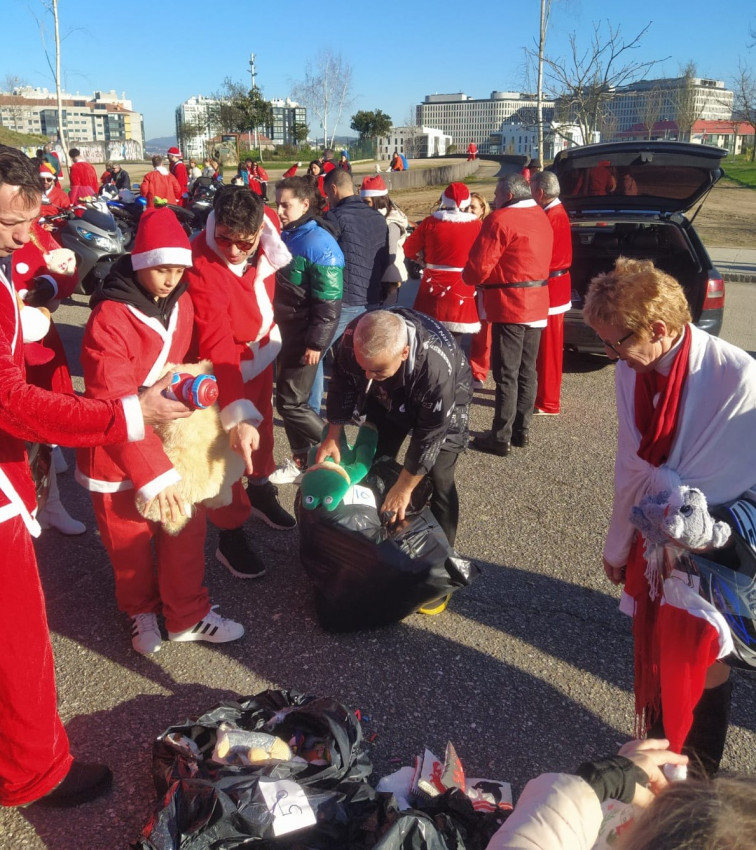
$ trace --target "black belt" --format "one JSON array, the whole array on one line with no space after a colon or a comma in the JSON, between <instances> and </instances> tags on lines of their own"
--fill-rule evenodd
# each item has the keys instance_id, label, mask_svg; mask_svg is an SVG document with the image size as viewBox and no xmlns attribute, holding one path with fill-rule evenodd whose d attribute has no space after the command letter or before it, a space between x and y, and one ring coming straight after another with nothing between
<instances>
[{"instance_id":1,"label":"black belt","mask_svg":"<svg viewBox=\"0 0 756 850\"><path fill-rule=\"evenodd\" d=\"M482 288L487 289L525 288L532 288L546 286L549 282L546 280L537 280L533 281L505 283L486 285Z\"/></svg>"},{"instance_id":2,"label":"black belt","mask_svg":"<svg viewBox=\"0 0 756 850\"><path fill-rule=\"evenodd\" d=\"M564 275L569 273L570 269L569 268L565 269L557 270L549 273L549 278L556 278Z\"/></svg>"}]
</instances>

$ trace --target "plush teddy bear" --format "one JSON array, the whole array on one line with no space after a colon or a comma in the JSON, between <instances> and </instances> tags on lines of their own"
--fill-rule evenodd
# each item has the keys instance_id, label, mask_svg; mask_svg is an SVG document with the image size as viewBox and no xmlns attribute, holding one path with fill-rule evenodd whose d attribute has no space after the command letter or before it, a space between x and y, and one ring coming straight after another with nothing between
<instances>
[{"instance_id":1,"label":"plush teddy bear","mask_svg":"<svg viewBox=\"0 0 756 850\"><path fill-rule=\"evenodd\" d=\"M690 551L703 551L723 547L730 540L731 528L727 523L715 520L709 513L706 498L701 490L684 485L647 495L631 510L631 522L649 542L661 545L672 544Z\"/></svg>"},{"instance_id":2,"label":"plush teddy bear","mask_svg":"<svg viewBox=\"0 0 756 850\"><path fill-rule=\"evenodd\" d=\"M231 503L232 497L232 485L243 476L245 468L244 458L231 449L228 435L221 425L217 403L205 408L196 410L190 417L176 420L163 425L153 426L162 441L165 452L181 478L176 487L187 507L202 503L205 507L220 507ZM182 372L194 375L214 373L210 361L203 361L197 364L167 365L163 372ZM144 517L157 522L161 522L158 500L154 499L148 508L141 500L137 500L137 508ZM177 534L187 522L187 517L179 517L176 522L169 518L163 522L163 527L171 534Z\"/></svg>"},{"instance_id":3,"label":"plush teddy bear","mask_svg":"<svg viewBox=\"0 0 756 850\"><path fill-rule=\"evenodd\" d=\"M349 446L343 429L340 438L341 462L336 464L330 457L318 464L314 463L319 446L311 447L308 460L310 464L302 479L301 486L301 498L303 509L312 510L321 505L328 511L333 511L343 500L350 487L363 479L370 470L377 447L378 434L373 425L365 424L360 427L354 446Z\"/></svg>"}]
</instances>

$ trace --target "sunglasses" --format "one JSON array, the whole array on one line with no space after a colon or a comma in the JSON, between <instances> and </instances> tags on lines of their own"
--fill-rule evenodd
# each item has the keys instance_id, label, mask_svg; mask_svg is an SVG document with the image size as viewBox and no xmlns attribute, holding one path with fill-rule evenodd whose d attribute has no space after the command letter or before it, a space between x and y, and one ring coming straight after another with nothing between
<instances>
[{"instance_id":1,"label":"sunglasses","mask_svg":"<svg viewBox=\"0 0 756 850\"><path fill-rule=\"evenodd\" d=\"M43 183L52 183L54 182L54 178L41 177Z\"/></svg>"},{"instance_id":2,"label":"sunglasses","mask_svg":"<svg viewBox=\"0 0 756 850\"><path fill-rule=\"evenodd\" d=\"M214 238L217 244L229 247L236 246L240 251L247 252L251 251L255 244L255 241L250 241L231 238L214 233Z\"/></svg>"},{"instance_id":3,"label":"sunglasses","mask_svg":"<svg viewBox=\"0 0 756 850\"><path fill-rule=\"evenodd\" d=\"M619 356L622 353L617 349L620 346L636 333L634 331L630 331L617 341L613 343L604 339L597 334L596 335L597 339L607 348L611 350Z\"/></svg>"}]
</instances>

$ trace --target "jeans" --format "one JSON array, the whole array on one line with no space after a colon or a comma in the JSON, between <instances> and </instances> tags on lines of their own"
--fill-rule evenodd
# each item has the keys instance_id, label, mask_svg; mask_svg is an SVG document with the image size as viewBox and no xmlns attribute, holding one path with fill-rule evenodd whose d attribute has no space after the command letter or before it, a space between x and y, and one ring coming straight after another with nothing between
<instances>
[{"instance_id":1,"label":"jeans","mask_svg":"<svg viewBox=\"0 0 756 850\"><path fill-rule=\"evenodd\" d=\"M542 329L519 324L493 323L491 352L492 370L496 386L492 435L497 442L510 442L513 433L521 433L528 430L532 416L537 389L536 363Z\"/></svg>"},{"instance_id":2,"label":"jeans","mask_svg":"<svg viewBox=\"0 0 756 850\"><path fill-rule=\"evenodd\" d=\"M355 318L366 312L366 307L357 305L342 305L340 318L330 345L322 354L317 369L309 398L309 406L316 414L320 415L324 390L324 360L327 353L342 335L347 325Z\"/></svg>"},{"instance_id":3,"label":"jeans","mask_svg":"<svg viewBox=\"0 0 756 850\"><path fill-rule=\"evenodd\" d=\"M304 353L303 341L283 334L282 348L277 361L276 396L276 409L283 419L285 430L293 455L305 455L307 450L321 441L324 422L310 407L307 400L311 391L317 368L317 365L303 365L301 361Z\"/></svg>"}]
</instances>

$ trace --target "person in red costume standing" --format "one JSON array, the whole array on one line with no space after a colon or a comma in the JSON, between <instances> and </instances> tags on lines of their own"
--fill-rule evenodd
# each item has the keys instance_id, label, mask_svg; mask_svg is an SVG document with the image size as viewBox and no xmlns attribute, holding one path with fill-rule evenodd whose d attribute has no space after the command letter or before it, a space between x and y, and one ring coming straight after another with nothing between
<instances>
[{"instance_id":1,"label":"person in red costume standing","mask_svg":"<svg viewBox=\"0 0 756 850\"><path fill-rule=\"evenodd\" d=\"M40 212L42 216L47 216L54 215L61 210L70 208L71 202L67 194L60 187L52 165L44 161L40 166L39 171L43 186L43 192ZM53 225L48 225L48 229L52 226Z\"/></svg>"},{"instance_id":2,"label":"person in red costume standing","mask_svg":"<svg viewBox=\"0 0 756 850\"><path fill-rule=\"evenodd\" d=\"M480 289L481 318L492 321L492 369L496 384L494 417L491 431L474 439L471 444L473 449L501 456L509 455L512 445L523 447L529 444L529 428L537 388L536 361L542 328L546 326L549 304L548 277L553 241L553 233L545 214L532 198L528 182L519 174L508 174L496 183L495 210L484 221L480 234L472 248L462 277L467 283Z\"/></svg>"},{"instance_id":3,"label":"person in red costume standing","mask_svg":"<svg viewBox=\"0 0 756 850\"><path fill-rule=\"evenodd\" d=\"M145 434L145 425L191 414L183 404L164 398L160 392L169 384L170 376L140 395L108 401L84 399L75 395L57 394L26 383L19 303L12 282L12 255L29 241L30 228L39 215L41 184L37 166L18 150L0 145L0 545L6 554L0 561L0 582L7 611L23 613L23 629L19 628L17 618L7 617L0 621L0 805L16 806L39 800L50 806L71 806L99 797L112 785L112 774L105 765L80 763L72 757L64 727L58 714L52 648L32 538L40 533L35 516L36 498L24 441L53 442L73 447L141 440Z\"/></svg>"},{"instance_id":4,"label":"person in red costume standing","mask_svg":"<svg viewBox=\"0 0 756 850\"><path fill-rule=\"evenodd\" d=\"M71 202L75 203L82 197L96 196L99 179L93 166L84 160L79 149L73 147L68 151L71 163L69 174L70 189L69 194Z\"/></svg>"},{"instance_id":5,"label":"person in red costume standing","mask_svg":"<svg viewBox=\"0 0 756 850\"><path fill-rule=\"evenodd\" d=\"M473 161L477 159L478 155L478 150L477 146L473 140L471 140L468 146L467 151L467 161Z\"/></svg>"},{"instance_id":6,"label":"person in red costume standing","mask_svg":"<svg viewBox=\"0 0 756 850\"><path fill-rule=\"evenodd\" d=\"M183 161L183 157L178 147L174 147L168 148L167 155L169 162L169 170L176 180L179 186L178 203L183 206L188 195L188 183L189 181L187 169Z\"/></svg>"},{"instance_id":7,"label":"person in red costume standing","mask_svg":"<svg viewBox=\"0 0 756 850\"><path fill-rule=\"evenodd\" d=\"M469 210L471 197L468 187L462 183L450 183L441 196L439 209L423 220L407 239L404 245L405 257L424 264L421 282L414 305L415 309L442 322L454 336L458 343L464 333L476 333L480 328L474 290L463 282L462 273L472 248L481 230L482 224L479 218Z\"/></svg>"},{"instance_id":8,"label":"person in red costume standing","mask_svg":"<svg viewBox=\"0 0 756 850\"><path fill-rule=\"evenodd\" d=\"M161 199L173 204L178 204L181 197L181 189L179 183L163 164L163 157L155 154L152 158L153 170L146 174L140 187L140 194L146 198L148 207L154 207L156 199Z\"/></svg>"},{"instance_id":9,"label":"person in red costume standing","mask_svg":"<svg viewBox=\"0 0 756 850\"><path fill-rule=\"evenodd\" d=\"M274 529L285 530L296 526L296 520L279 505L277 488L268 478L277 467L273 458L273 364L281 347L281 335L274 320L272 302L275 285L275 271L291 262L291 255L280 238L276 215L262 203L262 199L242 186L228 186L218 191L205 230L192 242L193 265L185 275L195 310L195 338L191 352L200 359L209 358L216 366L222 423L226 429L247 429L249 422L256 422L260 437L259 447L252 455L253 474L248 475L246 493L241 481L234 486L233 501L228 507L208 511L209 519L221 529L216 557L237 578L256 578L266 574L265 564L249 545L242 527L252 513Z\"/></svg>"},{"instance_id":10,"label":"person in red costume standing","mask_svg":"<svg viewBox=\"0 0 756 850\"><path fill-rule=\"evenodd\" d=\"M544 209L554 234L554 239L549 274L549 313L546 328L542 331L537 363L538 385L534 413L538 415L558 415L561 408L560 398L563 368L564 315L571 307L571 282L570 269L572 262L572 242L569 218L559 198L560 188L558 179L553 172L536 171L531 176L530 185L534 200Z\"/></svg>"}]
</instances>

